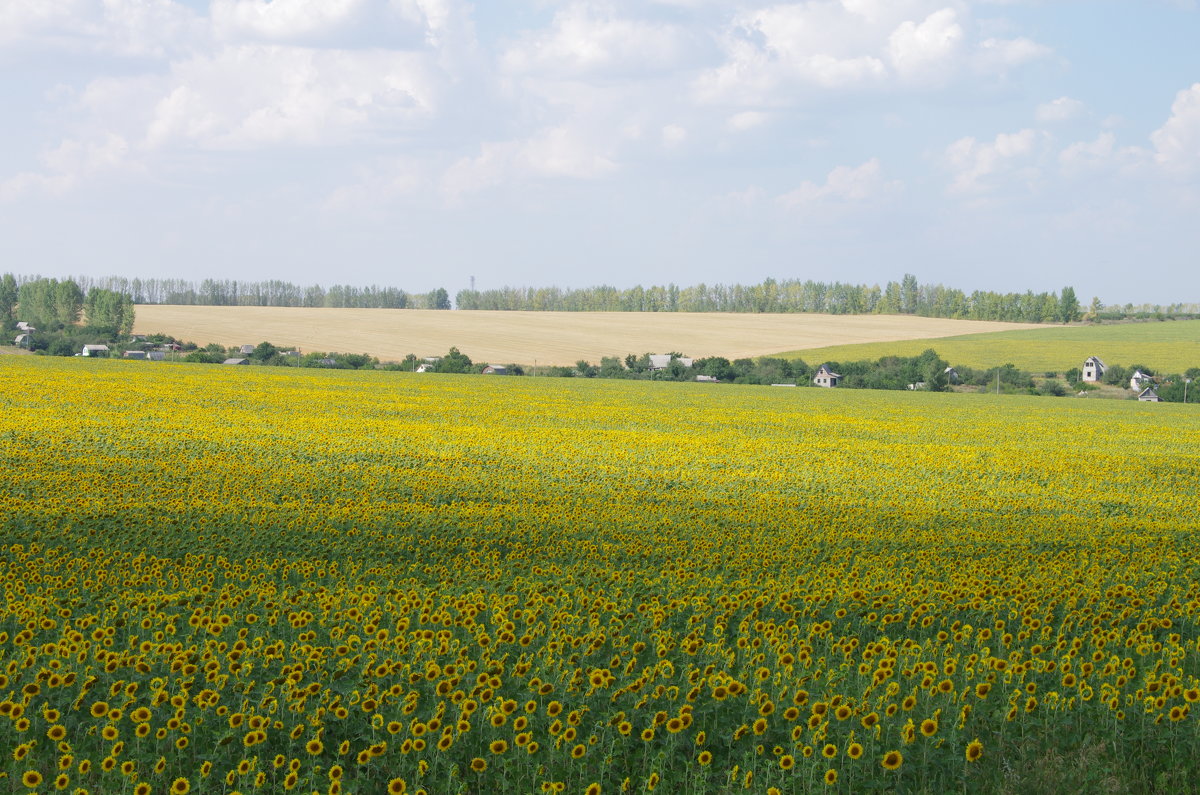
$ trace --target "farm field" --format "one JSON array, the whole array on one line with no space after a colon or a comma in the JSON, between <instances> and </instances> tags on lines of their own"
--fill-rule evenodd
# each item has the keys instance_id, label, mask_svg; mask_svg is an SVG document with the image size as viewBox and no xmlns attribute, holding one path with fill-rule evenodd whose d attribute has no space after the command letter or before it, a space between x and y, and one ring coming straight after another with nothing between
<instances>
[{"instance_id":1,"label":"farm field","mask_svg":"<svg viewBox=\"0 0 1200 795\"><path fill-rule=\"evenodd\" d=\"M1175 404L566 379L498 378L4 356L0 361L0 467L0 792L672 793L1190 791L1200 770L1200 551L1197 547L1200 414Z\"/></svg>"},{"instance_id":2,"label":"farm field","mask_svg":"<svg viewBox=\"0 0 1200 795\"><path fill-rule=\"evenodd\" d=\"M1062 372L1081 365L1088 356L1097 355L1106 363L1127 366L1141 364L1163 373L1181 373L1188 368L1200 366L1200 319L1087 326L1052 326L964 335L931 341L917 340L843 345L794 350L778 355L787 358L802 358L809 362L874 360L888 355L913 356L932 346L942 358L956 365L985 369L1009 363L1027 372Z\"/></svg>"},{"instance_id":3,"label":"farm field","mask_svg":"<svg viewBox=\"0 0 1200 795\"><path fill-rule=\"evenodd\" d=\"M402 360L409 352L422 356L445 354L452 345L478 362L556 365L573 365L582 358L597 364L604 356L676 351L692 356L754 357L780 350L837 344L941 337L1035 326L1020 324L878 315L840 316L805 314L752 315L727 313L523 312L138 305L135 333L165 333L203 345L212 341L228 346L268 341L284 347L352 353L369 353L383 360Z\"/></svg>"}]
</instances>

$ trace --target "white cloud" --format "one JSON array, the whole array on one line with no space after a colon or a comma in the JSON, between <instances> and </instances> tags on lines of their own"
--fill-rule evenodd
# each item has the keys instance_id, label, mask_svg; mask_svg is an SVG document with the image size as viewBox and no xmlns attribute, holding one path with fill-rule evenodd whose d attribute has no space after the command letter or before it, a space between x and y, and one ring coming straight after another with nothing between
<instances>
[{"instance_id":1,"label":"white cloud","mask_svg":"<svg viewBox=\"0 0 1200 795\"><path fill-rule=\"evenodd\" d=\"M318 50L280 46L248 45L226 48L212 55L193 58L173 65L166 89L156 103L145 135L148 147L180 146L207 149L244 149L279 144L322 145L373 137L379 129L390 125L413 126L433 114L436 92L432 75L421 54L387 51Z\"/></svg>"},{"instance_id":2,"label":"white cloud","mask_svg":"<svg viewBox=\"0 0 1200 795\"><path fill-rule=\"evenodd\" d=\"M204 21L184 5L168 0L5 0L0 6L0 48L33 47L57 51L95 53L124 56L160 57L201 42L206 32Z\"/></svg>"},{"instance_id":3,"label":"white cloud","mask_svg":"<svg viewBox=\"0 0 1200 795\"><path fill-rule=\"evenodd\" d=\"M1015 133L1001 133L991 142L980 142L972 137L965 137L954 142L945 150L945 160L954 175L950 188L951 193L976 193L987 189L986 180L990 177L1011 171L1033 155L1039 136L1033 129L1025 129Z\"/></svg>"},{"instance_id":4,"label":"white cloud","mask_svg":"<svg viewBox=\"0 0 1200 795\"><path fill-rule=\"evenodd\" d=\"M897 187L897 183L888 183L883 179L880 161L875 157L856 167L839 166L831 170L822 184L806 181L793 190L777 197L778 203L790 209L800 209L819 204L834 203L855 203L867 201Z\"/></svg>"},{"instance_id":5,"label":"white cloud","mask_svg":"<svg viewBox=\"0 0 1200 795\"><path fill-rule=\"evenodd\" d=\"M669 147L674 147L683 143L688 138L688 133L686 129L681 126L674 124L663 126L661 133L662 143Z\"/></svg>"},{"instance_id":6,"label":"white cloud","mask_svg":"<svg viewBox=\"0 0 1200 795\"><path fill-rule=\"evenodd\" d=\"M980 42L975 58L977 68L988 73L998 72L1002 73L1011 69L1048 56L1052 53L1051 49L1028 38L1020 37L1013 39L988 38Z\"/></svg>"},{"instance_id":7,"label":"white cloud","mask_svg":"<svg viewBox=\"0 0 1200 795\"><path fill-rule=\"evenodd\" d=\"M111 134L96 142L86 142L75 140L65 140L58 147L43 154L41 158L45 167L45 172L23 172L0 183L0 200L11 200L30 195L60 196L73 188L81 181L96 174L114 169L125 164L129 148L127 142L119 136Z\"/></svg>"},{"instance_id":8,"label":"white cloud","mask_svg":"<svg viewBox=\"0 0 1200 795\"><path fill-rule=\"evenodd\" d=\"M909 20L898 26L888 39L887 53L889 61L900 76L908 80L938 77L946 63L955 58L963 46L964 32L959 24L956 11L951 8L944 8L931 14L919 24Z\"/></svg>"},{"instance_id":9,"label":"white cloud","mask_svg":"<svg viewBox=\"0 0 1200 795\"><path fill-rule=\"evenodd\" d=\"M482 143L478 156L461 158L445 171L441 180L441 192L451 201L494 187L535 178L599 179L616 170L617 166L614 157L615 142L607 140L598 131L563 125L546 129L525 140Z\"/></svg>"},{"instance_id":10,"label":"white cloud","mask_svg":"<svg viewBox=\"0 0 1200 795\"><path fill-rule=\"evenodd\" d=\"M1155 159L1161 167L1173 174L1186 175L1200 168L1200 83L1195 83L1190 88L1179 91L1171 108L1171 114L1165 124L1150 136L1155 149Z\"/></svg>"},{"instance_id":11,"label":"white cloud","mask_svg":"<svg viewBox=\"0 0 1200 795\"><path fill-rule=\"evenodd\" d=\"M757 111L742 111L729 117L727 121L727 126L732 130L739 132L747 131L761 125L770 119L770 114Z\"/></svg>"},{"instance_id":12,"label":"white cloud","mask_svg":"<svg viewBox=\"0 0 1200 795\"><path fill-rule=\"evenodd\" d=\"M1110 162L1116 150L1116 139L1114 134L1110 132L1103 132L1093 141L1083 141L1074 143L1066 147L1059 155L1060 162L1065 171L1074 172L1090 170L1103 166Z\"/></svg>"},{"instance_id":13,"label":"white cloud","mask_svg":"<svg viewBox=\"0 0 1200 795\"><path fill-rule=\"evenodd\" d=\"M538 73L558 78L613 73L630 75L662 70L675 66L689 49L689 44L681 29L667 24L619 18L610 13L600 13L585 5L576 3L558 12L549 28L527 34L502 54L501 63L506 72L517 74Z\"/></svg>"},{"instance_id":14,"label":"white cloud","mask_svg":"<svg viewBox=\"0 0 1200 795\"><path fill-rule=\"evenodd\" d=\"M1085 109L1085 105L1080 101L1064 96L1048 102L1040 104L1035 111L1035 119L1042 123L1055 123L1069 121L1081 115Z\"/></svg>"}]
</instances>

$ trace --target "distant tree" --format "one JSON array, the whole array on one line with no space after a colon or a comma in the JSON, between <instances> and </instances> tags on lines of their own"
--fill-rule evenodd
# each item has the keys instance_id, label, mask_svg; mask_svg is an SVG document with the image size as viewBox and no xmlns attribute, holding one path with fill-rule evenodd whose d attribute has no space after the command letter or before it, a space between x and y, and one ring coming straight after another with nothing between
<instances>
[{"instance_id":1,"label":"distant tree","mask_svg":"<svg viewBox=\"0 0 1200 795\"><path fill-rule=\"evenodd\" d=\"M580 359L576 363L576 369L580 377L594 377L599 373L598 369L585 360Z\"/></svg>"},{"instance_id":2,"label":"distant tree","mask_svg":"<svg viewBox=\"0 0 1200 795\"><path fill-rule=\"evenodd\" d=\"M1058 305L1058 319L1064 324L1073 322L1079 319L1080 314L1079 305L1074 289L1069 286L1063 288L1060 294Z\"/></svg>"},{"instance_id":3,"label":"distant tree","mask_svg":"<svg viewBox=\"0 0 1200 795\"><path fill-rule=\"evenodd\" d=\"M448 292L443 288L437 288L428 294L427 299L427 308L437 310L447 310L451 309L451 302Z\"/></svg>"},{"instance_id":4,"label":"distant tree","mask_svg":"<svg viewBox=\"0 0 1200 795\"><path fill-rule=\"evenodd\" d=\"M250 357L255 360L261 362L266 362L275 358L279 355L279 349L275 346L267 341L263 341L256 346Z\"/></svg>"},{"instance_id":5,"label":"distant tree","mask_svg":"<svg viewBox=\"0 0 1200 795\"><path fill-rule=\"evenodd\" d=\"M7 331L11 329L16 319L14 315L18 300L18 287L14 276L10 273L5 273L0 279L0 329Z\"/></svg>"},{"instance_id":6,"label":"distant tree","mask_svg":"<svg viewBox=\"0 0 1200 795\"><path fill-rule=\"evenodd\" d=\"M1082 371L1078 368L1070 368L1065 374L1065 379L1068 384L1075 386L1082 382Z\"/></svg>"},{"instance_id":7,"label":"distant tree","mask_svg":"<svg viewBox=\"0 0 1200 795\"><path fill-rule=\"evenodd\" d=\"M464 373L468 372L472 366L472 362L470 358L461 352L455 347L451 347L447 355L441 358L434 368L435 372L442 373Z\"/></svg>"},{"instance_id":8,"label":"distant tree","mask_svg":"<svg viewBox=\"0 0 1200 795\"><path fill-rule=\"evenodd\" d=\"M602 378L626 378L627 372L619 357L613 357L602 357L598 374Z\"/></svg>"}]
</instances>

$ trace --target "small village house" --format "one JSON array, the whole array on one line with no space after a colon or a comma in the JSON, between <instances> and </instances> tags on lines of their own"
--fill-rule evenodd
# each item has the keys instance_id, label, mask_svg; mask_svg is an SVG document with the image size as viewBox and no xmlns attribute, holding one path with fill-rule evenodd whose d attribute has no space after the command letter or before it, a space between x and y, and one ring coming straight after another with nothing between
<instances>
[{"instance_id":1,"label":"small village house","mask_svg":"<svg viewBox=\"0 0 1200 795\"><path fill-rule=\"evenodd\" d=\"M813 379L814 384L819 387L829 388L836 387L843 376L834 372L829 368L827 364L822 364L818 369Z\"/></svg>"},{"instance_id":2,"label":"small village house","mask_svg":"<svg viewBox=\"0 0 1200 795\"><path fill-rule=\"evenodd\" d=\"M147 360L147 355L145 351L127 350L123 352L122 358L132 360Z\"/></svg>"},{"instance_id":3,"label":"small village house","mask_svg":"<svg viewBox=\"0 0 1200 795\"><path fill-rule=\"evenodd\" d=\"M151 351L147 353L147 359L151 361L165 361L165 352L161 351Z\"/></svg>"},{"instance_id":4,"label":"small village house","mask_svg":"<svg viewBox=\"0 0 1200 795\"><path fill-rule=\"evenodd\" d=\"M247 344L240 346L239 351L242 354L247 356L253 354L257 346Z\"/></svg>"},{"instance_id":5,"label":"small village house","mask_svg":"<svg viewBox=\"0 0 1200 795\"><path fill-rule=\"evenodd\" d=\"M17 347L28 348L32 343L32 335L28 333L21 333L15 338L14 343Z\"/></svg>"},{"instance_id":6,"label":"small village house","mask_svg":"<svg viewBox=\"0 0 1200 795\"><path fill-rule=\"evenodd\" d=\"M507 367L500 365L489 365L483 369L482 373L486 375L508 375L509 372Z\"/></svg>"},{"instance_id":7,"label":"small village house","mask_svg":"<svg viewBox=\"0 0 1200 795\"><path fill-rule=\"evenodd\" d=\"M1153 377L1145 373L1140 370L1136 370L1130 379L1130 389L1138 392L1153 382Z\"/></svg>"},{"instance_id":8,"label":"small village house","mask_svg":"<svg viewBox=\"0 0 1200 795\"><path fill-rule=\"evenodd\" d=\"M1162 399L1153 388L1148 386L1139 393L1137 399L1141 402L1163 402Z\"/></svg>"},{"instance_id":9,"label":"small village house","mask_svg":"<svg viewBox=\"0 0 1200 795\"><path fill-rule=\"evenodd\" d=\"M1095 356L1090 356L1084 363L1082 370L1082 380L1085 382L1094 383L1099 382L1107 369L1102 360Z\"/></svg>"},{"instance_id":10,"label":"small village house","mask_svg":"<svg viewBox=\"0 0 1200 795\"><path fill-rule=\"evenodd\" d=\"M86 357L107 357L110 350L108 346L104 344L84 344L80 355Z\"/></svg>"},{"instance_id":11,"label":"small village house","mask_svg":"<svg viewBox=\"0 0 1200 795\"><path fill-rule=\"evenodd\" d=\"M666 369L670 366L672 359L671 354L650 354L649 357L650 366L649 367L650 371L661 371ZM680 362L685 367L692 367L693 359L689 357L675 357L675 360Z\"/></svg>"},{"instance_id":12,"label":"small village house","mask_svg":"<svg viewBox=\"0 0 1200 795\"><path fill-rule=\"evenodd\" d=\"M245 358L229 358L223 361L223 365L249 365L249 360Z\"/></svg>"}]
</instances>

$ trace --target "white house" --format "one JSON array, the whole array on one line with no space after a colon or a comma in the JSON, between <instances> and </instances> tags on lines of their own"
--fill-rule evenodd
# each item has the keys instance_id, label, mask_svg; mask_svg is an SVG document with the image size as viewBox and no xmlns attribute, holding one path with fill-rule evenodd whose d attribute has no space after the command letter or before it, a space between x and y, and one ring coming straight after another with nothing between
<instances>
[{"instance_id":1,"label":"white house","mask_svg":"<svg viewBox=\"0 0 1200 795\"><path fill-rule=\"evenodd\" d=\"M81 355L85 357L106 356L109 354L109 349L107 345L101 344L85 344L82 349Z\"/></svg>"},{"instance_id":2,"label":"white house","mask_svg":"<svg viewBox=\"0 0 1200 795\"><path fill-rule=\"evenodd\" d=\"M483 369L482 374L491 375L509 375L507 367L500 365L489 365Z\"/></svg>"},{"instance_id":3,"label":"white house","mask_svg":"<svg viewBox=\"0 0 1200 795\"><path fill-rule=\"evenodd\" d=\"M1096 356L1090 356L1084 363L1082 370L1082 380L1086 382L1098 383L1108 367Z\"/></svg>"},{"instance_id":4,"label":"white house","mask_svg":"<svg viewBox=\"0 0 1200 795\"><path fill-rule=\"evenodd\" d=\"M1140 391L1148 385L1153 382L1153 377L1139 370L1136 370L1130 379L1130 390Z\"/></svg>"},{"instance_id":5,"label":"white house","mask_svg":"<svg viewBox=\"0 0 1200 795\"><path fill-rule=\"evenodd\" d=\"M435 364L427 362L421 364L416 368L414 372L419 373L435 372Z\"/></svg>"},{"instance_id":6,"label":"white house","mask_svg":"<svg viewBox=\"0 0 1200 795\"><path fill-rule=\"evenodd\" d=\"M832 371L826 364L822 364L817 370L813 381L816 386L829 388L836 387L842 376Z\"/></svg>"},{"instance_id":7,"label":"white house","mask_svg":"<svg viewBox=\"0 0 1200 795\"><path fill-rule=\"evenodd\" d=\"M1152 387L1147 387L1138 394L1138 401L1143 402L1162 402L1161 398Z\"/></svg>"},{"instance_id":8,"label":"white house","mask_svg":"<svg viewBox=\"0 0 1200 795\"><path fill-rule=\"evenodd\" d=\"M669 354L649 354L650 371L660 371L669 367L673 357ZM689 357L674 357L685 367L692 367L693 359Z\"/></svg>"}]
</instances>

